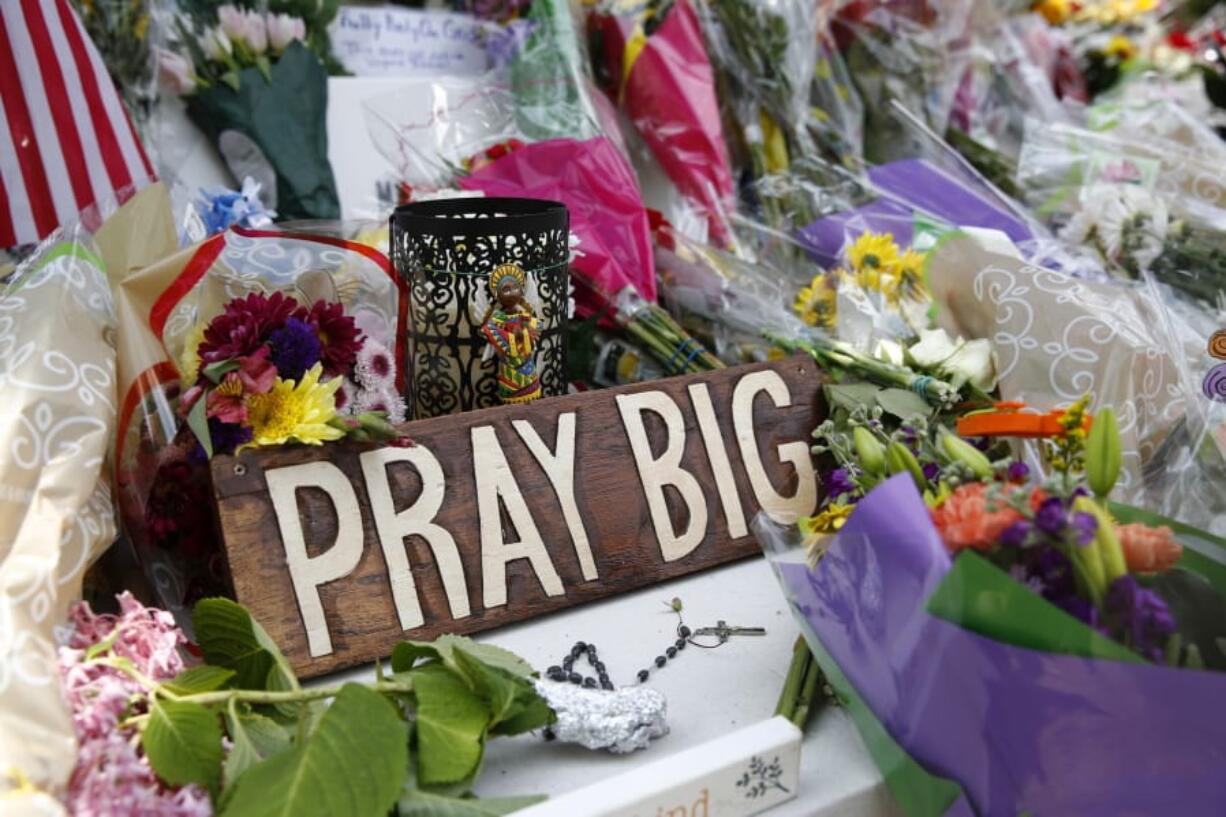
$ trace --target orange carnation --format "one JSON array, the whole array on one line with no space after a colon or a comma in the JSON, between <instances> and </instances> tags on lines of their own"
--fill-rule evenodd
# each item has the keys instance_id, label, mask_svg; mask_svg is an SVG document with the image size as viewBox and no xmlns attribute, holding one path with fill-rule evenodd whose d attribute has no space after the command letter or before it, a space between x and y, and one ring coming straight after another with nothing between
<instances>
[{"instance_id":1,"label":"orange carnation","mask_svg":"<svg viewBox=\"0 0 1226 817\"><path fill-rule=\"evenodd\" d=\"M976 482L959 487L938 507L931 510L932 519L948 550L953 554L963 549L988 550L997 542L1003 532L1014 523L1023 520L1023 516L1000 499L993 502L994 510L988 511L989 502L986 484Z\"/></svg>"},{"instance_id":2,"label":"orange carnation","mask_svg":"<svg viewBox=\"0 0 1226 817\"><path fill-rule=\"evenodd\" d=\"M1148 573L1163 572L1174 566L1182 555L1182 546L1174 537L1172 530L1165 526L1154 528L1141 523L1132 523L1118 526L1117 533L1124 554L1127 567L1130 572Z\"/></svg>"}]
</instances>

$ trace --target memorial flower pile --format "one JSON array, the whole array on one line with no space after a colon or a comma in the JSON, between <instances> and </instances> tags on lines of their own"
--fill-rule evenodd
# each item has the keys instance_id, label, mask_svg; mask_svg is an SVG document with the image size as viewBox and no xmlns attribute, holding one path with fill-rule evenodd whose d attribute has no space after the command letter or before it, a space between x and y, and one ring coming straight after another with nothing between
<instances>
[{"instance_id":1,"label":"memorial flower pile","mask_svg":"<svg viewBox=\"0 0 1226 817\"><path fill-rule=\"evenodd\" d=\"M242 448L293 443L316 445L345 438L360 439L395 437L391 424L405 421L405 404L396 387L396 365L393 355L380 343L363 335L341 304L317 301L307 307L278 291L268 295L256 292L233 300L199 332L197 342L186 347L180 366L184 381L189 384L179 405L205 457L234 453Z\"/></svg>"}]
</instances>

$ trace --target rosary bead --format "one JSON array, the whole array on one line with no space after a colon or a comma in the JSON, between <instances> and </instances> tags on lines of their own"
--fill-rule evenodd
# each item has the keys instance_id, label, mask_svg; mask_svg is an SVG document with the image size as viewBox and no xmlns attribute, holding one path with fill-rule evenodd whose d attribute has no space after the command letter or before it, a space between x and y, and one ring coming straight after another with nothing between
<instances>
[{"instance_id":1,"label":"rosary bead","mask_svg":"<svg viewBox=\"0 0 1226 817\"><path fill-rule=\"evenodd\" d=\"M567 679L567 673L558 668L557 671L548 674L549 679L556 682L565 682Z\"/></svg>"},{"instance_id":2,"label":"rosary bead","mask_svg":"<svg viewBox=\"0 0 1226 817\"><path fill-rule=\"evenodd\" d=\"M655 663L658 668L662 668L665 664L667 659L662 655L655 658Z\"/></svg>"},{"instance_id":3,"label":"rosary bead","mask_svg":"<svg viewBox=\"0 0 1226 817\"><path fill-rule=\"evenodd\" d=\"M648 670L644 669L639 671L637 677L640 682L646 682L648 678L649 674Z\"/></svg>"},{"instance_id":4,"label":"rosary bead","mask_svg":"<svg viewBox=\"0 0 1226 817\"><path fill-rule=\"evenodd\" d=\"M589 677L584 679L583 684L584 688L596 688L598 684L596 679Z\"/></svg>"},{"instance_id":5,"label":"rosary bead","mask_svg":"<svg viewBox=\"0 0 1226 817\"><path fill-rule=\"evenodd\" d=\"M571 672L568 676L568 680L572 683L577 685L582 682L582 677L579 673L575 672Z\"/></svg>"},{"instance_id":6,"label":"rosary bead","mask_svg":"<svg viewBox=\"0 0 1226 817\"><path fill-rule=\"evenodd\" d=\"M555 665L550 667L546 670L547 675L553 675L561 671L561 667Z\"/></svg>"},{"instance_id":7,"label":"rosary bead","mask_svg":"<svg viewBox=\"0 0 1226 817\"><path fill-rule=\"evenodd\" d=\"M606 679L601 682L601 688L606 691L613 691L614 687L612 683Z\"/></svg>"},{"instance_id":8,"label":"rosary bead","mask_svg":"<svg viewBox=\"0 0 1226 817\"><path fill-rule=\"evenodd\" d=\"M674 647L675 646L677 650L682 650L685 648L686 642L684 638L678 638L675 643Z\"/></svg>"},{"instance_id":9,"label":"rosary bead","mask_svg":"<svg viewBox=\"0 0 1226 817\"><path fill-rule=\"evenodd\" d=\"M551 728L546 728L544 731L543 736L546 741L552 741L556 739L556 735Z\"/></svg>"},{"instance_id":10,"label":"rosary bead","mask_svg":"<svg viewBox=\"0 0 1226 817\"><path fill-rule=\"evenodd\" d=\"M682 638L688 638L692 632L688 626L683 625L679 628L679 632Z\"/></svg>"},{"instance_id":11,"label":"rosary bead","mask_svg":"<svg viewBox=\"0 0 1226 817\"><path fill-rule=\"evenodd\" d=\"M593 669L599 674L605 672L605 667L604 663L596 660L593 664Z\"/></svg>"},{"instance_id":12,"label":"rosary bead","mask_svg":"<svg viewBox=\"0 0 1226 817\"><path fill-rule=\"evenodd\" d=\"M666 653L667 657L671 659L675 657L677 651L675 647L671 646L667 648Z\"/></svg>"}]
</instances>

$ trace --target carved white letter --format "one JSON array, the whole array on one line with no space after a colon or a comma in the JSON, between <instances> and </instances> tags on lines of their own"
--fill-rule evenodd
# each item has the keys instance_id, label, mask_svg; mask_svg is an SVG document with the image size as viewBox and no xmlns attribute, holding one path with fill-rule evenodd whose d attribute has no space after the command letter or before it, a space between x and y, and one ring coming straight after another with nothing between
<instances>
[{"instance_id":1,"label":"carved white letter","mask_svg":"<svg viewBox=\"0 0 1226 817\"><path fill-rule=\"evenodd\" d=\"M425 623L404 540L413 535L422 537L431 549L447 598L452 617L458 619L471 615L463 567L454 539L450 533L432 521L444 502L445 482L441 467L433 454L424 445L400 448L389 447L363 453L360 458L371 509L388 571L392 594L402 630L411 630ZM396 514L386 466L396 462L409 462L420 475L422 487L419 497L412 505Z\"/></svg>"},{"instance_id":2,"label":"carved white letter","mask_svg":"<svg viewBox=\"0 0 1226 817\"><path fill-rule=\"evenodd\" d=\"M287 565L307 635L309 652L312 657L332 654L332 645L318 590L320 585L346 576L357 567L363 552L363 533L361 516L355 492L347 477L339 468L328 462L319 461L269 470L264 474L285 550ZM335 508L338 524L336 540L328 550L313 558L308 556L296 494L299 488L318 488L327 493Z\"/></svg>"},{"instance_id":3,"label":"carved white letter","mask_svg":"<svg viewBox=\"0 0 1226 817\"><path fill-rule=\"evenodd\" d=\"M686 556L700 544L706 533L708 517L706 504L698 481L680 466L685 446L684 422L679 406L666 394L657 390L628 395L619 395L616 399L647 501L655 532L665 561L670 562ZM646 411L654 412L664 420L667 431L666 449L659 459L653 459L642 415ZM687 529L679 535L674 531L668 510L664 488L670 484L676 488L690 511Z\"/></svg>"},{"instance_id":4,"label":"carved white letter","mask_svg":"<svg viewBox=\"0 0 1226 817\"><path fill-rule=\"evenodd\" d=\"M722 433L715 415L707 386L703 383L694 383L688 388L724 511L730 537L735 539L747 536L748 530Z\"/></svg>"},{"instance_id":5,"label":"carved white letter","mask_svg":"<svg viewBox=\"0 0 1226 817\"><path fill-rule=\"evenodd\" d=\"M547 596L564 595L564 589L517 484L492 426L482 426L471 429L471 437L482 550L483 603L486 609L506 604L506 563L517 559L528 558ZM520 538L519 543L504 542L499 502L500 497Z\"/></svg>"},{"instance_id":6,"label":"carved white letter","mask_svg":"<svg viewBox=\"0 0 1226 817\"><path fill-rule=\"evenodd\" d=\"M787 407L791 405L787 384L776 371L766 370L746 375L738 382L733 392L732 409L734 428L744 465L759 506L775 521L781 524L788 524L815 511L817 499L816 476L810 455L808 442L803 440L779 445L777 449L779 461L793 465L798 477L797 491L790 497L781 496L773 487L765 471L758 449L753 418L753 405L756 395L763 392L769 395L776 407Z\"/></svg>"},{"instance_id":7,"label":"carved white letter","mask_svg":"<svg viewBox=\"0 0 1226 817\"><path fill-rule=\"evenodd\" d=\"M513 421L512 425L545 472L558 498L585 581L597 580L598 574L584 526L577 507L574 489L574 460L576 429L576 419L573 411L558 415L558 428L555 449L552 453L531 424L523 420Z\"/></svg>"}]
</instances>

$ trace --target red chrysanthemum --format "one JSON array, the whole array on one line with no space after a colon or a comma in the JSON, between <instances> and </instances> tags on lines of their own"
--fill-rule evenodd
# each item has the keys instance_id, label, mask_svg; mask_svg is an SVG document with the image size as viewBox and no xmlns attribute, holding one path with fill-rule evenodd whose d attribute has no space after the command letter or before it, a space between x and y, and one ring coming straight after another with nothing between
<instances>
[{"instance_id":1,"label":"red chrysanthemum","mask_svg":"<svg viewBox=\"0 0 1226 817\"><path fill-rule=\"evenodd\" d=\"M237 298L226 304L222 314L213 319L205 331L197 353L203 365L252 354L262 346L271 332L283 326L285 322L300 306L297 301L279 292L270 295L251 293L244 298Z\"/></svg>"},{"instance_id":2,"label":"red chrysanthemum","mask_svg":"<svg viewBox=\"0 0 1226 817\"><path fill-rule=\"evenodd\" d=\"M353 318L345 313L341 304L318 300L309 309L299 308L293 316L316 328L322 347L322 361L325 374L330 377L346 375L355 363L357 354L362 345L363 339Z\"/></svg>"}]
</instances>

